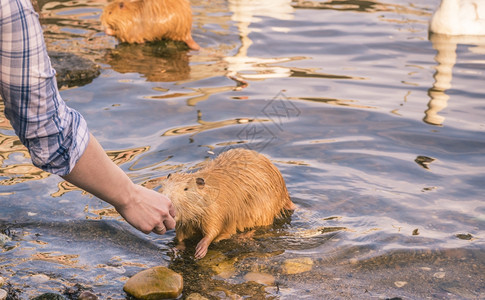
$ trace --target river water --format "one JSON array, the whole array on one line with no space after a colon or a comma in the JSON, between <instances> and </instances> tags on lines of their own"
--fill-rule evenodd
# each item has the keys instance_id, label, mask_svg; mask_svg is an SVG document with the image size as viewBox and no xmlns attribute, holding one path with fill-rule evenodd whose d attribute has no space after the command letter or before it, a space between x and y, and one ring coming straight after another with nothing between
<instances>
[{"instance_id":1,"label":"river water","mask_svg":"<svg viewBox=\"0 0 485 300\"><path fill-rule=\"evenodd\" d=\"M145 45L120 45L102 32L99 17L106 1L38 1L49 50L76 53L101 65L101 75L86 86L61 89L63 98L86 117L90 129L110 155L135 182L155 187L157 178L175 171L186 171L232 147L245 147L266 154L281 170L292 199L298 207L292 216L268 228L259 229L210 246L208 257L196 263L191 256L194 246L189 244L185 252L174 253L174 232L162 236L141 234L124 222L109 205L31 166L29 158L2 114L0 122L0 226L1 234L0 274L22 300L47 292L67 293L87 288L103 299L126 299L122 287L129 277L144 269L162 264L184 275L184 297L196 292L210 299L311 299L334 298L340 299L419 298L474 299L485 298L485 195L485 38L462 40L428 35L428 22L439 1L377 1L191 0L194 15L193 36L203 49L191 52L174 42Z\"/></svg>"}]
</instances>

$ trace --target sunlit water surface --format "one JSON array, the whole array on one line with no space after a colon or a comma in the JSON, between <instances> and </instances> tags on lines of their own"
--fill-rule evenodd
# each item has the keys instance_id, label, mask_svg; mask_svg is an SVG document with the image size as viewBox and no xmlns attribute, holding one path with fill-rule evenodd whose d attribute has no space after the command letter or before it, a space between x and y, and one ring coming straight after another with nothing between
<instances>
[{"instance_id":1,"label":"sunlit water surface","mask_svg":"<svg viewBox=\"0 0 485 300\"><path fill-rule=\"evenodd\" d=\"M299 207L289 219L269 227L213 245L207 259L197 263L192 259L193 245L175 256L173 231L163 236L141 234L124 222L109 205L31 166L26 150L21 145L2 115L0 143L0 228L2 232L0 273L24 300L47 291L61 293L80 285L95 292L100 298L124 299L123 285L130 276L148 267L163 265L182 273L185 281L184 298L195 291L211 299L246 297L283 299L354 298L484 298L485 158L485 38L460 40L428 35L428 20L439 1L297 1L191 1L194 15L193 36L204 49L189 52L181 44L121 45L103 33L98 18L106 1L38 1L49 50L76 53L101 65L101 75L88 85L61 91L65 101L84 115L92 131L112 157L136 183L154 185L152 180L178 170L186 171L232 147L247 147L267 155L281 170L294 203ZM292 261L298 271L288 271Z\"/></svg>"}]
</instances>

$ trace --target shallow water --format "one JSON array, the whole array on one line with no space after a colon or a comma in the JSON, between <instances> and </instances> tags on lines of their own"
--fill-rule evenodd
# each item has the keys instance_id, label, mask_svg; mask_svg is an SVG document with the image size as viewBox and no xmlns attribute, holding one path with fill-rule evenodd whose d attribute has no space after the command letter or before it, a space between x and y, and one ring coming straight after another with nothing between
<instances>
[{"instance_id":1,"label":"shallow water","mask_svg":"<svg viewBox=\"0 0 485 300\"><path fill-rule=\"evenodd\" d=\"M212 245L207 259L196 263L192 258L193 244L177 256L172 252L174 232L161 236L141 234L122 221L109 205L31 166L27 153L1 116L0 227L4 241L0 258L0 273L24 300L47 291L62 292L82 286L95 292L102 299L124 299L123 284L131 276L147 267L166 265L184 275L184 297L195 291L212 299L247 297L276 299L361 298L484 298L485 158L485 39L458 40L435 36L428 38L427 23L439 0L378 2L372 1L191 1L194 13L193 37L204 49L190 52L174 42L146 45L120 45L101 31L99 17L105 1L38 1L49 50L73 52L96 61L102 68L102 74L88 85L61 91L68 104L85 115L92 133L136 183L145 183L176 170L187 170L231 147L247 147L267 155L280 168L297 209L291 217L268 228ZM265 283L255 283L252 276L266 279ZM297 275L287 268L293 262Z\"/></svg>"}]
</instances>

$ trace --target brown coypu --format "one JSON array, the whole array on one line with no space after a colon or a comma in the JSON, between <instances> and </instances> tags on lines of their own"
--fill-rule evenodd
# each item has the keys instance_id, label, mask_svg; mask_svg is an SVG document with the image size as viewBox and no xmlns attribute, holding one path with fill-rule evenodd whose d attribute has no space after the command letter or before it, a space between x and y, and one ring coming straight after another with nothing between
<instances>
[{"instance_id":1,"label":"brown coypu","mask_svg":"<svg viewBox=\"0 0 485 300\"><path fill-rule=\"evenodd\" d=\"M190 4L188 0L117 0L107 5L104 9L100 19L102 24L105 29L106 34L114 36L122 42L133 43L142 43L161 39L165 38L177 41L184 41L192 50L199 50L200 46L194 41L191 34L192 18L192 14Z\"/></svg>"},{"instance_id":2,"label":"brown coypu","mask_svg":"<svg viewBox=\"0 0 485 300\"><path fill-rule=\"evenodd\" d=\"M171 199L176 211L176 234L178 242L182 243L184 239L201 233L203 237L196 246L195 258L199 259L205 256L211 242L226 239L237 232L248 228L271 225L275 219L284 216L287 212L295 209L295 205L290 199L283 177L277 168L264 156L254 151L238 148L223 153L196 172L192 173L177 173L171 174L161 181L162 187L161 192Z\"/></svg>"}]
</instances>

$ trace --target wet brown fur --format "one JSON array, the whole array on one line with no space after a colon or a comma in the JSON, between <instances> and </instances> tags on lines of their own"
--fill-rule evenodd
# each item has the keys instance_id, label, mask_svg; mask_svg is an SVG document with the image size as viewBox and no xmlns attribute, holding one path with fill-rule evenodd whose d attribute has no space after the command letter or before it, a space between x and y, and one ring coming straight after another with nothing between
<instances>
[{"instance_id":1,"label":"wet brown fur","mask_svg":"<svg viewBox=\"0 0 485 300\"><path fill-rule=\"evenodd\" d=\"M143 43L147 41L152 41L164 38L184 42L192 49L197 50L201 47L192 39L191 31L192 21L192 14L190 4L188 0L116 0L105 7L101 16L101 22L108 35L113 35L122 42L133 43Z\"/></svg>"},{"instance_id":2,"label":"wet brown fur","mask_svg":"<svg viewBox=\"0 0 485 300\"><path fill-rule=\"evenodd\" d=\"M176 210L176 235L179 242L200 232L203 237L196 247L195 258L202 258L206 253L211 242L226 239L237 232L254 227L271 225L275 219L283 216L287 211L296 209L290 198L283 177L277 168L264 156L254 151L243 149L233 149L223 153L195 173L178 173L172 174L162 182L162 193L166 195L171 199Z\"/></svg>"}]
</instances>

